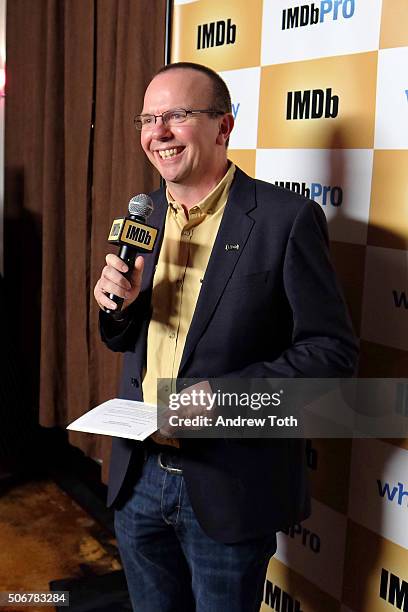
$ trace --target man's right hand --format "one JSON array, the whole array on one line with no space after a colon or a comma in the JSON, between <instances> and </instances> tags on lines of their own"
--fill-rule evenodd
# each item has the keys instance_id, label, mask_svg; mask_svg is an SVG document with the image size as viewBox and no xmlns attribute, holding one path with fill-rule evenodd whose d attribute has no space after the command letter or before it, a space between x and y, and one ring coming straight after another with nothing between
<instances>
[{"instance_id":1,"label":"man's right hand","mask_svg":"<svg viewBox=\"0 0 408 612\"><path fill-rule=\"evenodd\" d=\"M124 275L128 270L128 267L117 255L111 254L106 255L106 265L102 271L101 276L95 286L94 292L94 296L101 309L117 310L117 304L108 298L109 294L113 294L124 299L123 310L136 300L140 292L144 265L144 260L142 256L138 256L135 261L134 267L128 280Z\"/></svg>"}]
</instances>

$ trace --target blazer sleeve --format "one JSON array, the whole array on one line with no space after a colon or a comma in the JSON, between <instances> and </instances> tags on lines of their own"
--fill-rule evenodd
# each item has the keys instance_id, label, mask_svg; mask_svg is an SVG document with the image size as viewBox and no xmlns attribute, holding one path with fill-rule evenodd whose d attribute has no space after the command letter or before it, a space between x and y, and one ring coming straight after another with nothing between
<instances>
[{"instance_id":1,"label":"blazer sleeve","mask_svg":"<svg viewBox=\"0 0 408 612\"><path fill-rule=\"evenodd\" d=\"M123 320L117 321L110 315L108 315L101 310L99 316L99 327L102 340L110 350L117 352L124 352L133 350L144 327L150 315L151 290L144 290L139 296L123 313Z\"/></svg>"}]
</instances>

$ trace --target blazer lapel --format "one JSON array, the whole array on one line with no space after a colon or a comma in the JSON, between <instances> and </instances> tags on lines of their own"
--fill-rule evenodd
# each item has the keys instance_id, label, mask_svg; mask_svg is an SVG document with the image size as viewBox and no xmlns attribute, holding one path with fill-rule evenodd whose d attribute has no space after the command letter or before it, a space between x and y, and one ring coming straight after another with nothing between
<instances>
[{"instance_id":1,"label":"blazer lapel","mask_svg":"<svg viewBox=\"0 0 408 612\"><path fill-rule=\"evenodd\" d=\"M148 224L158 229L158 233L156 243L152 252L144 255L145 264L142 283L142 290L144 290L151 286L155 268L159 255L164 233L165 220L168 206L164 189L161 189L151 194L151 196L155 206L152 214L147 221Z\"/></svg>"},{"instance_id":2,"label":"blazer lapel","mask_svg":"<svg viewBox=\"0 0 408 612\"><path fill-rule=\"evenodd\" d=\"M255 181L237 168L221 223L207 267L193 317L187 337L180 366L179 376L211 318L228 281L231 276L238 261L241 256L255 221L247 214L256 207L255 190ZM239 248L229 248L235 245Z\"/></svg>"}]
</instances>

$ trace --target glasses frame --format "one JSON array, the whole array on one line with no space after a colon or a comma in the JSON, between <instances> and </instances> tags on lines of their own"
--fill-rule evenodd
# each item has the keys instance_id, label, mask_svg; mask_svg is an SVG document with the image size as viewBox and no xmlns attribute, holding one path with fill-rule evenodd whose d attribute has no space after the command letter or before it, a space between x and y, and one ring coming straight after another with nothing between
<instances>
[{"instance_id":1,"label":"glasses frame","mask_svg":"<svg viewBox=\"0 0 408 612\"><path fill-rule=\"evenodd\" d=\"M215 109L193 109L189 110L182 108L173 108L175 109L170 109L161 114L157 115L151 114L144 114L138 115L134 118L134 122L135 128L139 131L148 128L152 129L156 125L157 119L161 117L164 125L167 126L168 122L163 118L169 113L173 113L177 111L182 111L186 113L185 118L174 125L181 124L185 122L189 116L197 114L212 114L220 116L221 115L227 114L227 111L223 111ZM143 117L147 117L154 118L154 122L150 125L146 126L140 125L140 128L137 123L142 120Z\"/></svg>"}]
</instances>

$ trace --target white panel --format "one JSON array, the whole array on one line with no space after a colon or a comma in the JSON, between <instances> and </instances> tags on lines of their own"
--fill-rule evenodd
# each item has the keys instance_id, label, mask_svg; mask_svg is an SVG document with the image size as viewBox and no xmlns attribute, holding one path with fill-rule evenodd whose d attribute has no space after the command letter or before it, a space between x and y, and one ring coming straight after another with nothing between
<instances>
[{"instance_id":1,"label":"white panel","mask_svg":"<svg viewBox=\"0 0 408 612\"><path fill-rule=\"evenodd\" d=\"M282 532L278 533L278 548L275 557L292 569L298 572L323 590L337 599L341 599L343 576L343 561L345 549L346 523L346 517L313 499L311 517L296 527L302 533L294 533L292 537Z\"/></svg>"},{"instance_id":2,"label":"white panel","mask_svg":"<svg viewBox=\"0 0 408 612\"><path fill-rule=\"evenodd\" d=\"M352 451L349 505L349 515L351 519L399 545L408 548L408 451L378 440L354 439Z\"/></svg>"},{"instance_id":3,"label":"white panel","mask_svg":"<svg viewBox=\"0 0 408 612\"><path fill-rule=\"evenodd\" d=\"M306 188L310 190L310 197L321 204L328 220L330 239L356 244L366 244L368 218L369 214L373 156L372 150L356 149L341 150L305 149L267 149L256 151L256 177L273 183L277 181L304 183ZM342 201L339 206L339 194L342 193Z\"/></svg>"},{"instance_id":4,"label":"white panel","mask_svg":"<svg viewBox=\"0 0 408 612\"><path fill-rule=\"evenodd\" d=\"M381 0L326 0L314 2L304 2L297 0L264 0L262 43L262 65L276 64L315 58L378 50L381 14ZM305 17L313 12L315 21L318 15L317 23L311 24L309 18L306 25L292 28L287 29L283 21L284 12L292 9L299 6L299 11L303 11Z\"/></svg>"},{"instance_id":5,"label":"white panel","mask_svg":"<svg viewBox=\"0 0 408 612\"><path fill-rule=\"evenodd\" d=\"M235 125L230 140L230 145L231 149L255 149L257 144L257 137L259 106L260 72L260 67L239 70L220 72L220 76L225 80L231 95Z\"/></svg>"},{"instance_id":6,"label":"white panel","mask_svg":"<svg viewBox=\"0 0 408 612\"><path fill-rule=\"evenodd\" d=\"M366 255L361 337L366 340L405 350L408 350L408 251L368 246Z\"/></svg>"},{"instance_id":7,"label":"white panel","mask_svg":"<svg viewBox=\"0 0 408 612\"><path fill-rule=\"evenodd\" d=\"M377 97L376 108L375 147L379 149L408 149L408 81L407 77L408 57L408 47L402 48L380 50L378 57Z\"/></svg>"},{"instance_id":8,"label":"white panel","mask_svg":"<svg viewBox=\"0 0 408 612\"><path fill-rule=\"evenodd\" d=\"M181 5L194 3L199 1L201 0L173 0L175 6Z\"/></svg>"}]
</instances>

